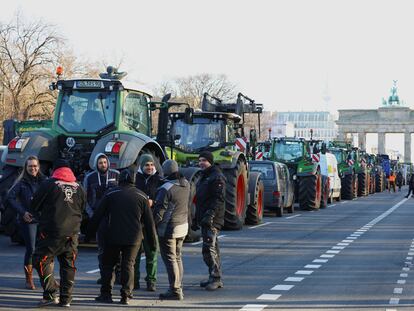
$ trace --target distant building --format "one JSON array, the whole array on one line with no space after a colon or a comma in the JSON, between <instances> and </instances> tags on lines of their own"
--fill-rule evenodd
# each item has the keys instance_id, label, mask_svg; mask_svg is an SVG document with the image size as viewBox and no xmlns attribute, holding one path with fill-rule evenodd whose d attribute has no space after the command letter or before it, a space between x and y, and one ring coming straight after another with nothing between
<instances>
[{"instance_id":1,"label":"distant building","mask_svg":"<svg viewBox=\"0 0 414 311\"><path fill-rule=\"evenodd\" d=\"M273 125L272 126L272 136L275 137L282 137L286 136L287 137L291 137L295 136L295 126L293 122L286 122L284 123L276 123Z\"/></svg>"},{"instance_id":2,"label":"distant building","mask_svg":"<svg viewBox=\"0 0 414 311\"><path fill-rule=\"evenodd\" d=\"M294 127L293 132L293 136L301 138L310 139L311 134L310 131L312 128L313 132L313 139L330 140L334 140L337 136L337 127L334 120L334 116L330 112L326 111L322 111L308 112L303 111L299 112L278 112L274 126L276 130L286 124L292 123ZM277 135L272 133L272 136L279 136Z\"/></svg>"}]
</instances>

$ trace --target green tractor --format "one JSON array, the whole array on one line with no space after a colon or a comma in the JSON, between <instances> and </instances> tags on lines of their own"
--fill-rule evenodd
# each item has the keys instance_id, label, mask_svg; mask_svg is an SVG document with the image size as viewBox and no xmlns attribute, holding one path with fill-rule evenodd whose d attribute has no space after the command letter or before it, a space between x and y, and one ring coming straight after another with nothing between
<instances>
[{"instance_id":1,"label":"green tractor","mask_svg":"<svg viewBox=\"0 0 414 311\"><path fill-rule=\"evenodd\" d=\"M358 190L357 195L360 196L367 196L369 193L369 187L370 177L367 162L367 160L365 156L365 153L360 150L359 148L355 147L353 147L351 151L352 157L354 160L354 170L355 172L358 176Z\"/></svg>"},{"instance_id":2,"label":"green tractor","mask_svg":"<svg viewBox=\"0 0 414 311\"><path fill-rule=\"evenodd\" d=\"M355 153L352 153L352 148L350 144L345 142L335 141L329 144L328 150L336 156L338 164L338 173L341 179L341 198L347 200L351 200L357 197L358 193L358 176L355 171L355 165L356 157Z\"/></svg>"},{"instance_id":3,"label":"green tractor","mask_svg":"<svg viewBox=\"0 0 414 311\"><path fill-rule=\"evenodd\" d=\"M319 209L321 205L322 193L324 188L319 161L319 150L311 150L311 143L301 138L273 138L270 153L270 160L280 162L285 164L289 167L290 174L295 182L295 197L299 203L300 208L308 210Z\"/></svg>"},{"instance_id":4,"label":"green tractor","mask_svg":"<svg viewBox=\"0 0 414 311\"><path fill-rule=\"evenodd\" d=\"M110 161L110 167L119 170L129 168L134 170L142 154L149 153L156 159L157 170L160 170L160 165L166 158L164 151L158 143L150 137L151 125L151 95L120 81L126 74L118 72L115 68L109 66L106 73L100 74L100 79L88 79L58 80L50 85L50 89L59 91L53 120L49 127L41 127L28 131L24 131L9 142L2 155L3 168L0 183L0 190L3 194L15 179L24 165L25 159L30 155L35 155L39 158L42 171L48 175L54 161L59 158L66 159L70 164L78 180L82 181L86 172L95 166L94 159L98 153L105 153ZM3 226L12 238L18 233L9 209L5 206L7 217L2 217Z\"/></svg>"},{"instance_id":5,"label":"green tractor","mask_svg":"<svg viewBox=\"0 0 414 311\"><path fill-rule=\"evenodd\" d=\"M232 230L240 230L244 224L257 224L261 222L263 217L263 182L259 173L248 171L248 162L251 156L250 147L254 147L255 136L253 131L250 139L254 146L249 146L244 137L244 113L256 113L260 123L260 114L264 108L261 104L257 104L239 92L236 103L224 103L219 99L205 93L202 102L202 111L194 111L188 106L184 112L167 112L172 106L185 104L168 103L161 109L159 123L157 140L163 145L168 156L179 163L181 171L191 183L191 193L190 202L195 210L195 186L200 176L200 170L198 166L198 157L201 151L207 150L213 153L215 162L219 164L227 180L226 189L225 229Z\"/></svg>"}]
</instances>

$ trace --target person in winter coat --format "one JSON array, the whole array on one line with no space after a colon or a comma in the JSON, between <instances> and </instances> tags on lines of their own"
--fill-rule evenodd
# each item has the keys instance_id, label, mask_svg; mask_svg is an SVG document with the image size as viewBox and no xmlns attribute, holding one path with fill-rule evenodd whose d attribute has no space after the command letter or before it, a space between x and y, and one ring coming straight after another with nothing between
<instances>
[{"instance_id":1,"label":"person in winter coat","mask_svg":"<svg viewBox=\"0 0 414 311\"><path fill-rule=\"evenodd\" d=\"M414 191L414 174L411 174L408 186L409 186L409 190L407 195L404 197L408 198L412 191Z\"/></svg>"},{"instance_id":2,"label":"person in winter coat","mask_svg":"<svg viewBox=\"0 0 414 311\"><path fill-rule=\"evenodd\" d=\"M202 170L201 177L196 187L196 218L193 222L192 229L197 230L200 225L203 242L202 251L204 261L209 269L209 279L200 282L200 286L208 290L214 290L223 287L220 255L218 241L219 232L224 224L225 200L225 178L219 167L214 164L214 158L212 153L208 151L203 151L199 156L199 164Z\"/></svg>"},{"instance_id":3,"label":"person in winter coat","mask_svg":"<svg viewBox=\"0 0 414 311\"><path fill-rule=\"evenodd\" d=\"M183 300L182 282L183 278L182 248L185 237L188 231L188 209L190 190L190 186L187 180L178 173L178 165L176 161L172 160L166 160L162 166L165 178L165 183L158 189L154 211L154 218L159 239L160 249L161 255L167 270L169 285L168 291L159 295L160 299L173 300Z\"/></svg>"},{"instance_id":4,"label":"person in winter coat","mask_svg":"<svg viewBox=\"0 0 414 311\"><path fill-rule=\"evenodd\" d=\"M398 171L396 178L396 183L398 187L398 191L401 191L401 189L403 182L403 176L401 171Z\"/></svg>"},{"instance_id":5,"label":"person in winter coat","mask_svg":"<svg viewBox=\"0 0 414 311\"><path fill-rule=\"evenodd\" d=\"M56 298L58 289L60 289L59 305L65 307L69 307L72 299L72 294L76 269L75 262L77 255L78 237L81 222L86 203L86 194L82 187L77 183L74 175L68 164L65 160L59 159L54 164L54 169L52 177L42 182L38 190L34 195L31 204L32 210L39 215L38 221L39 225L38 229L40 238L37 243L33 259L35 268L38 272L41 284L43 288L43 298L38 305L43 306L59 303ZM53 268L54 257L57 257L60 265L60 287L58 287L54 279Z\"/></svg>"},{"instance_id":6,"label":"person in winter coat","mask_svg":"<svg viewBox=\"0 0 414 311\"><path fill-rule=\"evenodd\" d=\"M157 190L162 184L161 178L156 169L153 157L149 154L143 154L140 158L140 165L136 176L135 183L137 188L142 191L148 196L150 208L153 208ZM157 251L153 251L150 247L144 235L142 246L138 252L134 268L135 272L134 289L140 289L139 279L140 281L140 262L142 252L145 252L146 269L147 275L145 279L148 291L156 291L157 261Z\"/></svg>"},{"instance_id":7,"label":"person in winter coat","mask_svg":"<svg viewBox=\"0 0 414 311\"><path fill-rule=\"evenodd\" d=\"M22 233L26 249L24 259L24 269L27 289L35 290L35 286L33 280L33 261L32 259L35 248L38 224L37 217L31 207L31 202L33 194L37 191L41 182L45 180L45 176L41 173L39 159L35 156L29 156L25 162L24 169L10 190L7 197L7 204L17 211L17 221Z\"/></svg>"},{"instance_id":8,"label":"person in winter coat","mask_svg":"<svg viewBox=\"0 0 414 311\"><path fill-rule=\"evenodd\" d=\"M86 210L90 218L92 217L100 200L108 189L114 188L118 185L119 171L110 168L110 162L107 156L102 153L98 153L95 158L95 165L94 170L85 176L84 183L84 188L86 189L87 197L87 205ZM105 245L105 240L103 236L107 229L107 219L103 219L97 231L98 256L99 268L102 274L102 256ZM119 269L116 269L117 274L117 278L119 281ZM102 281L98 278L97 282L98 284Z\"/></svg>"},{"instance_id":9,"label":"person in winter coat","mask_svg":"<svg viewBox=\"0 0 414 311\"><path fill-rule=\"evenodd\" d=\"M154 223L148 203L148 199L146 194L136 188L134 184L134 174L127 169L121 172L119 178L119 186L112 189L105 194L100 203L91 221L90 228L95 230L104 217L109 219L107 230L104 236L105 240L105 246L102 258L102 283L99 297L94 298L99 302L112 303L112 283L111 281L114 268L121 253L121 304L128 304L132 297L132 293L134 282L134 262L143 238L143 231L145 231L145 236L152 250L156 250L156 235Z\"/></svg>"}]
</instances>

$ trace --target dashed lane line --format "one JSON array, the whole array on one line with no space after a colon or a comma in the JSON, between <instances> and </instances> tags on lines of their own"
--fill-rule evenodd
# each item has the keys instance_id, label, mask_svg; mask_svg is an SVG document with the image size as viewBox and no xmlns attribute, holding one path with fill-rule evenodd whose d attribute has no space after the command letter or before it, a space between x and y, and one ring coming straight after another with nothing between
<instances>
[{"instance_id":1,"label":"dashed lane line","mask_svg":"<svg viewBox=\"0 0 414 311\"><path fill-rule=\"evenodd\" d=\"M201 241L190 243L190 245L195 246L193 245L198 245L203 243L202 239ZM228 235L220 235L216 238L219 239L220 239L227 236Z\"/></svg>"},{"instance_id":2,"label":"dashed lane line","mask_svg":"<svg viewBox=\"0 0 414 311\"><path fill-rule=\"evenodd\" d=\"M281 295L279 294L263 294L261 295L255 299L259 300L268 300L275 301L281 297Z\"/></svg>"},{"instance_id":3,"label":"dashed lane line","mask_svg":"<svg viewBox=\"0 0 414 311\"><path fill-rule=\"evenodd\" d=\"M286 218L286 219L290 219L301 216L301 214L297 214L299 215L295 215L287 217Z\"/></svg>"},{"instance_id":4,"label":"dashed lane line","mask_svg":"<svg viewBox=\"0 0 414 311\"><path fill-rule=\"evenodd\" d=\"M283 284L279 284L270 289L273 290L287 291L293 288L295 286L293 285L287 285Z\"/></svg>"},{"instance_id":5,"label":"dashed lane line","mask_svg":"<svg viewBox=\"0 0 414 311\"><path fill-rule=\"evenodd\" d=\"M271 224L271 222L267 222L254 226L247 228L249 229L255 229L256 228L265 226Z\"/></svg>"},{"instance_id":6,"label":"dashed lane line","mask_svg":"<svg viewBox=\"0 0 414 311\"><path fill-rule=\"evenodd\" d=\"M305 279L303 278L305 277L289 277L287 278L283 281L290 282L300 282Z\"/></svg>"},{"instance_id":7,"label":"dashed lane line","mask_svg":"<svg viewBox=\"0 0 414 311\"><path fill-rule=\"evenodd\" d=\"M246 305L241 309L239 310L242 311L260 311L266 308L267 306L268 305L252 304L248 304Z\"/></svg>"}]
</instances>

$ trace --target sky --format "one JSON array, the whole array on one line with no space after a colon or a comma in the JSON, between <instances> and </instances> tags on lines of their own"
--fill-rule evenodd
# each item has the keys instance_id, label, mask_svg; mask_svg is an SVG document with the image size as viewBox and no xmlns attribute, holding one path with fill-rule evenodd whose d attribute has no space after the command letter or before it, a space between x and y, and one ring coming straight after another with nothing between
<instances>
[{"instance_id":1,"label":"sky","mask_svg":"<svg viewBox=\"0 0 414 311\"><path fill-rule=\"evenodd\" d=\"M411 86L414 73L414 46L411 41L414 27L413 4L408 1L380 1L294 0L278 1L211 0L207 1L187 0L116 1L74 0L63 2L44 0L14 0L1 3L0 21L6 22L19 10L26 19L39 19L56 25L76 54L92 61L124 59L122 70L129 72L129 78L141 82L151 89L159 83L177 77L203 73L226 74L232 82L236 83L240 91L264 105L266 110L279 111L300 110L309 111L380 107L382 98L388 96L394 80L398 80L399 96L405 101L407 106L414 105L414 90ZM323 97L330 97L328 107Z\"/></svg>"}]
</instances>

